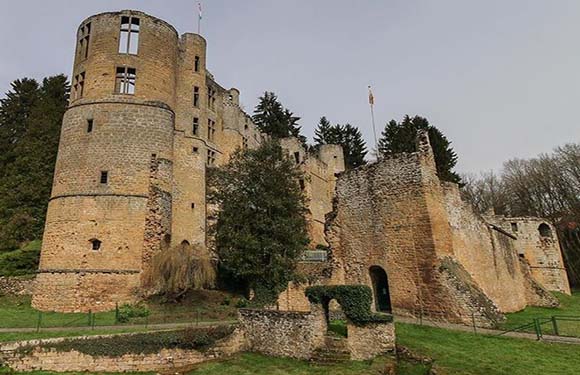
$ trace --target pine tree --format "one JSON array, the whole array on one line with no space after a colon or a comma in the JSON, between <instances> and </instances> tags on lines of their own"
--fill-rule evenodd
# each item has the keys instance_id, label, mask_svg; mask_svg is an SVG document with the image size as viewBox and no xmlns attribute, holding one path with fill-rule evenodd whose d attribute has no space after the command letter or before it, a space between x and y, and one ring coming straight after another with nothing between
<instances>
[{"instance_id":1,"label":"pine tree","mask_svg":"<svg viewBox=\"0 0 580 375\"><path fill-rule=\"evenodd\" d=\"M338 124L333 125L324 117L322 117L316 130L314 139L316 146L327 144L334 144L341 145L343 148L346 169L351 169L366 164L364 158L367 154L366 145L361 133L357 128L349 124L343 125Z\"/></svg>"},{"instance_id":2,"label":"pine tree","mask_svg":"<svg viewBox=\"0 0 580 375\"><path fill-rule=\"evenodd\" d=\"M0 145L3 156L0 171L0 250L15 249L25 242L41 238L44 225L45 216L52 185L52 180L58 147L62 117L68 103L68 83L64 75L44 79L41 87L34 80L24 79L13 82L13 91L8 93L6 98L1 100L0 109Z\"/></svg>"},{"instance_id":3,"label":"pine tree","mask_svg":"<svg viewBox=\"0 0 580 375\"><path fill-rule=\"evenodd\" d=\"M275 302L279 293L287 287L288 282L294 279L297 262L309 242L305 216L307 211L305 197L299 185L299 180L304 178L303 174L289 158L275 139L264 143L255 150L241 150L235 153L228 164L211 170L208 181L209 201L219 206L216 223L212 229L215 235L215 242L220 261L220 268L254 291L257 304L271 304Z\"/></svg>"},{"instance_id":4,"label":"pine tree","mask_svg":"<svg viewBox=\"0 0 580 375\"><path fill-rule=\"evenodd\" d=\"M253 120L260 130L260 131L269 135L274 139L278 139L293 136L298 138L304 144L306 144L306 138L300 134L301 127L298 124L300 117L295 116L291 111L283 107L279 101L275 93L271 92L265 92L263 96L259 98L259 102L254 111Z\"/></svg>"},{"instance_id":5,"label":"pine tree","mask_svg":"<svg viewBox=\"0 0 580 375\"><path fill-rule=\"evenodd\" d=\"M457 155L451 146L451 143L440 130L429 124L428 120L422 117L418 116L411 118L407 114L402 122L398 123L394 120L389 121L382 132L378 145L379 154L385 156L405 152L416 152L416 138L418 130L428 130L431 145L433 149L437 171L439 178L444 181L460 183L462 178L452 169L456 166L458 158Z\"/></svg>"}]
</instances>

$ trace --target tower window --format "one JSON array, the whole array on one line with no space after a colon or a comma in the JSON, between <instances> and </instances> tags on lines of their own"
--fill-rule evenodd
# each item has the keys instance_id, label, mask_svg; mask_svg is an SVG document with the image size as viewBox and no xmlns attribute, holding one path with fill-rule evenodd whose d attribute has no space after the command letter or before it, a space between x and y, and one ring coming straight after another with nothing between
<instances>
[{"instance_id":1,"label":"tower window","mask_svg":"<svg viewBox=\"0 0 580 375\"><path fill-rule=\"evenodd\" d=\"M194 70L195 72L199 72L200 70L200 58L199 56L195 56L194 66Z\"/></svg>"},{"instance_id":2,"label":"tower window","mask_svg":"<svg viewBox=\"0 0 580 375\"><path fill-rule=\"evenodd\" d=\"M243 138L242 136L242 147L243 149L247 149L248 147L248 138L244 136Z\"/></svg>"},{"instance_id":3,"label":"tower window","mask_svg":"<svg viewBox=\"0 0 580 375\"><path fill-rule=\"evenodd\" d=\"M215 124L216 124L214 120L208 119L208 139L209 141L213 141L215 137L215 131L216 133Z\"/></svg>"},{"instance_id":4,"label":"tower window","mask_svg":"<svg viewBox=\"0 0 580 375\"><path fill-rule=\"evenodd\" d=\"M518 224L516 223L511 223L511 228L513 233L518 232Z\"/></svg>"},{"instance_id":5,"label":"tower window","mask_svg":"<svg viewBox=\"0 0 580 375\"><path fill-rule=\"evenodd\" d=\"M215 151L209 150L208 149L207 160L207 165L209 166L213 166L215 163L216 159L216 155Z\"/></svg>"},{"instance_id":6,"label":"tower window","mask_svg":"<svg viewBox=\"0 0 580 375\"><path fill-rule=\"evenodd\" d=\"M93 119L88 119L87 122L87 133L91 133L93 131L94 121Z\"/></svg>"},{"instance_id":7,"label":"tower window","mask_svg":"<svg viewBox=\"0 0 580 375\"><path fill-rule=\"evenodd\" d=\"M193 147L192 150L193 153L196 154L199 152L199 148L197 147Z\"/></svg>"},{"instance_id":8,"label":"tower window","mask_svg":"<svg viewBox=\"0 0 580 375\"><path fill-rule=\"evenodd\" d=\"M192 134L194 135L198 135L199 131L199 119L198 117L194 117L193 120Z\"/></svg>"},{"instance_id":9,"label":"tower window","mask_svg":"<svg viewBox=\"0 0 580 375\"><path fill-rule=\"evenodd\" d=\"M119 94L135 94L136 78L136 69L128 67L117 67L116 74L115 88L115 92Z\"/></svg>"},{"instance_id":10,"label":"tower window","mask_svg":"<svg viewBox=\"0 0 580 375\"><path fill-rule=\"evenodd\" d=\"M81 73L75 76L74 81L73 90L74 88L74 100L79 99L83 97L84 93L85 73L86 72L81 72Z\"/></svg>"},{"instance_id":11,"label":"tower window","mask_svg":"<svg viewBox=\"0 0 580 375\"><path fill-rule=\"evenodd\" d=\"M137 54L138 52L139 36L140 22L139 18L126 16L122 16L121 19L121 29L120 34L119 53L130 54Z\"/></svg>"},{"instance_id":12,"label":"tower window","mask_svg":"<svg viewBox=\"0 0 580 375\"><path fill-rule=\"evenodd\" d=\"M100 183L103 184L107 184L108 182L108 171L101 171L100 178Z\"/></svg>"},{"instance_id":13,"label":"tower window","mask_svg":"<svg viewBox=\"0 0 580 375\"><path fill-rule=\"evenodd\" d=\"M81 27L80 31L79 46L79 50L78 48L79 55L82 59L86 59L88 56L89 52L89 48L91 28L91 24L90 22L85 25Z\"/></svg>"},{"instance_id":14,"label":"tower window","mask_svg":"<svg viewBox=\"0 0 580 375\"><path fill-rule=\"evenodd\" d=\"M195 203L191 203L191 209L195 209Z\"/></svg>"},{"instance_id":15,"label":"tower window","mask_svg":"<svg viewBox=\"0 0 580 375\"><path fill-rule=\"evenodd\" d=\"M300 154L299 152L295 152L294 155L295 160L296 164L299 164L300 162Z\"/></svg>"},{"instance_id":16,"label":"tower window","mask_svg":"<svg viewBox=\"0 0 580 375\"><path fill-rule=\"evenodd\" d=\"M210 87L208 87L208 105L210 109L214 109L215 108L216 96L216 90Z\"/></svg>"},{"instance_id":17,"label":"tower window","mask_svg":"<svg viewBox=\"0 0 580 375\"><path fill-rule=\"evenodd\" d=\"M92 239L91 241L90 239L91 245L91 247L93 251L97 251L100 250L102 243L100 240L96 239Z\"/></svg>"},{"instance_id":18,"label":"tower window","mask_svg":"<svg viewBox=\"0 0 580 375\"><path fill-rule=\"evenodd\" d=\"M299 182L300 189L303 191L305 190L305 181L304 179L300 179Z\"/></svg>"},{"instance_id":19,"label":"tower window","mask_svg":"<svg viewBox=\"0 0 580 375\"><path fill-rule=\"evenodd\" d=\"M193 106L195 107L199 107L199 87L195 86L194 88L193 97Z\"/></svg>"}]
</instances>

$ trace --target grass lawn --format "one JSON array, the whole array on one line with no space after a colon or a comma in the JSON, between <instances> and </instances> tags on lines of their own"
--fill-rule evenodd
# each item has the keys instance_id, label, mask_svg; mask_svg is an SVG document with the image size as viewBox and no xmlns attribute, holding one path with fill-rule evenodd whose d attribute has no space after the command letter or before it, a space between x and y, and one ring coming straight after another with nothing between
<instances>
[{"instance_id":1,"label":"grass lawn","mask_svg":"<svg viewBox=\"0 0 580 375\"><path fill-rule=\"evenodd\" d=\"M380 374L384 366L385 362L379 358L374 361L368 362L353 362L331 365L315 365L304 361L300 361L284 358L273 358L251 353L244 353L223 361L202 364L196 369L190 372L191 375L256 375L260 374L277 375L349 375ZM425 372L421 365L417 372L416 366L408 365L401 375L425 374Z\"/></svg>"},{"instance_id":2,"label":"grass lawn","mask_svg":"<svg viewBox=\"0 0 580 375\"><path fill-rule=\"evenodd\" d=\"M537 374L550 375L576 374L580 373L580 346L575 345L555 344L503 337L493 337L429 327L406 324L397 324L397 343L410 349L415 352L435 359L435 364L444 370L443 374L486 375L533 375Z\"/></svg>"},{"instance_id":3,"label":"grass lawn","mask_svg":"<svg viewBox=\"0 0 580 375\"><path fill-rule=\"evenodd\" d=\"M186 322L205 321L219 321L236 319L237 313L235 306L236 298L222 292L214 291L194 291L181 303L164 304L154 299L147 304L152 313L147 320L149 324ZM40 318L42 327L77 327L89 325L89 318L87 313L63 313L45 312L41 314L30 306L31 298L27 296L0 296L0 328L35 328ZM95 313L95 326L101 326L115 325L115 311ZM144 324L146 320L142 318L132 320L130 324Z\"/></svg>"},{"instance_id":4,"label":"grass lawn","mask_svg":"<svg viewBox=\"0 0 580 375\"><path fill-rule=\"evenodd\" d=\"M573 316L580 317L580 290L574 290L571 296L560 293L554 293L560 302L560 307L556 308L529 307L519 312L507 314L507 321L500 326L504 329L511 329L532 322L534 318L550 318L553 316ZM580 320L576 321L566 321L558 319L557 323L558 325L559 335L575 336L580 337ZM554 334L551 323L542 324L542 332L546 334ZM527 331L533 332L533 327Z\"/></svg>"}]
</instances>

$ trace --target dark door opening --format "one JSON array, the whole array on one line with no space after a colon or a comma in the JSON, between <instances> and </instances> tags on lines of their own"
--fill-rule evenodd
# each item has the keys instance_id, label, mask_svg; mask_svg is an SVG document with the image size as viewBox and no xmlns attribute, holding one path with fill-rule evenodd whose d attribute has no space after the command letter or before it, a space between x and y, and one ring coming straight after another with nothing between
<instances>
[{"instance_id":1,"label":"dark door opening","mask_svg":"<svg viewBox=\"0 0 580 375\"><path fill-rule=\"evenodd\" d=\"M387 275L384 269L378 266L373 266L369 269L370 273L373 289L376 310L380 312L391 313L392 311Z\"/></svg>"}]
</instances>

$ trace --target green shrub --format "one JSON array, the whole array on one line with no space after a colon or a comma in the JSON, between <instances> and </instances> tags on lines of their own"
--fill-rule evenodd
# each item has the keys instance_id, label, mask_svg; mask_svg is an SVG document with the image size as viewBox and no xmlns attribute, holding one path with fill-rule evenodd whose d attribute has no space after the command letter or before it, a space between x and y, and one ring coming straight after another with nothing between
<instances>
[{"instance_id":1,"label":"green shrub","mask_svg":"<svg viewBox=\"0 0 580 375\"><path fill-rule=\"evenodd\" d=\"M31 242L22 248L20 249L4 253L0 253L0 276L20 276L37 273L40 255L41 243L39 240Z\"/></svg>"},{"instance_id":2,"label":"green shrub","mask_svg":"<svg viewBox=\"0 0 580 375\"><path fill-rule=\"evenodd\" d=\"M124 323L129 322L131 319L136 318L148 317L150 315L150 311L148 307L143 303L138 303L136 304L124 304L119 307L118 311L116 316L117 322Z\"/></svg>"},{"instance_id":3,"label":"green shrub","mask_svg":"<svg viewBox=\"0 0 580 375\"><path fill-rule=\"evenodd\" d=\"M40 346L44 349L60 352L77 351L81 353L97 357L120 357L126 354L151 354L158 353L163 349L176 349L205 351L217 341L230 335L234 331L234 326L219 326L206 328L190 328L178 331L145 333L94 338L85 338L67 339L61 342L45 343ZM30 353L36 346L19 347L18 352L24 354Z\"/></svg>"},{"instance_id":4,"label":"green shrub","mask_svg":"<svg viewBox=\"0 0 580 375\"><path fill-rule=\"evenodd\" d=\"M240 298L236 303L235 307L238 308L244 308L248 307L249 303L247 299L243 298Z\"/></svg>"},{"instance_id":5,"label":"green shrub","mask_svg":"<svg viewBox=\"0 0 580 375\"><path fill-rule=\"evenodd\" d=\"M372 291L367 285L337 285L335 286L318 286L308 287L305 292L310 302L321 304L327 308L330 301L334 298L340 304L344 313L348 319L357 325L362 325L370 323L393 322L392 315L384 314L379 314L371 312L372 298Z\"/></svg>"}]
</instances>

